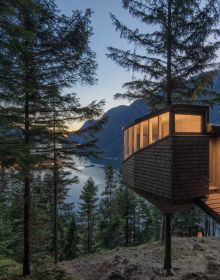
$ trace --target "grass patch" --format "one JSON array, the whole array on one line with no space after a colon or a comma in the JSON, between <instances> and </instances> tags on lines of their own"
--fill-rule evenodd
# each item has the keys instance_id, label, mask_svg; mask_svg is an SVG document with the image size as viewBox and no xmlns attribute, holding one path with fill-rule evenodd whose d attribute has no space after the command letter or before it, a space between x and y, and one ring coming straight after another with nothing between
<instances>
[{"instance_id":1,"label":"grass patch","mask_svg":"<svg viewBox=\"0 0 220 280\"><path fill-rule=\"evenodd\" d=\"M51 264L39 266L38 267L36 266L32 268L32 273L31 277L25 278L22 277L22 265L18 263L13 260L0 257L0 280L24 280L22 279L29 280L79 280L75 278L74 278L67 273L64 269L58 266Z\"/></svg>"},{"instance_id":2,"label":"grass patch","mask_svg":"<svg viewBox=\"0 0 220 280\"><path fill-rule=\"evenodd\" d=\"M17 275L21 274L22 270L22 266L15 261L10 259L0 257L0 279L7 279L7 277L13 277Z\"/></svg>"}]
</instances>

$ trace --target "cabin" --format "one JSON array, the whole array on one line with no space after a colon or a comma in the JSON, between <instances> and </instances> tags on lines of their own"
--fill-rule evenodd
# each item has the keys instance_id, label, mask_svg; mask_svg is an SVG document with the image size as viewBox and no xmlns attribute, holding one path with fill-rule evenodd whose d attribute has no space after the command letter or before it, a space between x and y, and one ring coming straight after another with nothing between
<instances>
[{"instance_id":1,"label":"cabin","mask_svg":"<svg viewBox=\"0 0 220 280\"><path fill-rule=\"evenodd\" d=\"M142 196L166 213L172 213L192 206L204 204L209 196L218 194L220 189L220 167L218 163L220 160L220 127L209 124L209 107L193 105L176 104L137 120L124 129L124 160L122 166L123 179L126 186ZM219 195L219 216L220 214L220 193Z\"/></svg>"},{"instance_id":2,"label":"cabin","mask_svg":"<svg viewBox=\"0 0 220 280\"><path fill-rule=\"evenodd\" d=\"M171 215L172 213L198 205L219 224L220 222L220 127L209 123L209 106L203 106L180 104L175 104L139 119L124 128L124 159L122 165L122 170L123 180L126 186L143 197L157 207L163 211L165 219L166 236L164 269L170 271L171 267L171 240L170 233Z\"/></svg>"}]
</instances>

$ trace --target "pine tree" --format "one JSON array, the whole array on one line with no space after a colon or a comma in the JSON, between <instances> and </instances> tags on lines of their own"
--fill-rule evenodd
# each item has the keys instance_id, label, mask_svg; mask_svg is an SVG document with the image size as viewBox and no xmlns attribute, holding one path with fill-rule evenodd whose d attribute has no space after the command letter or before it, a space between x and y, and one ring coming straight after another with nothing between
<instances>
[{"instance_id":1,"label":"pine tree","mask_svg":"<svg viewBox=\"0 0 220 280\"><path fill-rule=\"evenodd\" d=\"M81 224L82 222L83 238L83 242L85 247L85 251L88 255L89 254L93 252L94 233L94 229L96 224L96 214L98 197L97 196L98 187L95 183L92 178L89 178L87 182L85 183L83 188L81 192L79 206L80 208L79 213L79 217Z\"/></svg>"},{"instance_id":2,"label":"pine tree","mask_svg":"<svg viewBox=\"0 0 220 280\"><path fill-rule=\"evenodd\" d=\"M56 264L58 260L58 208L60 193L65 192L65 188L68 188L68 186L77 182L77 176L70 175L77 169L76 158L95 156L97 152L95 146L96 139L94 137L94 133L102 127L104 120L102 119L97 122L83 131L75 131L74 135L80 134L80 143L74 141L70 141L69 135L73 133L69 131L69 126L72 122L81 121L97 117L102 112L101 107L103 102L98 103L94 102L85 107L81 106L75 94L58 94L57 89L54 89L54 94L48 99L51 109L50 111L45 111L38 122L39 123L47 123L48 136L47 147L48 148L44 149L47 154L47 164L53 173L53 181L54 197L53 201L54 209L54 235L53 239L54 249L54 259ZM84 134L89 135L89 139L84 139Z\"/></svg>"},{"instance_id":3,"label":"pine tree","mask_svg":"<svg viewBox=\"0 0 220 280\"><path fill-rule=\"evenodd\" d=\"M108 235L109 233L108 242L109 248L112 248L112 238L113 240L112 232L112 228L113 210L113 198L114 200L113 194L115 193L113 193L115 185L114 182L113 167L110 165L105 167L105 189L102 195L105 196L106 196L107 207L106 207L108 223Z\"/></svg>"},{"instance_id":4,"label":"pine tree","mask_svg":"<svg viewBox=\"0 0 220 280\"><path fill-rule=\"evenodd\" d=\"M135 45L135 51L118 49L113 47L108 48L109 52L108 57L127 70L137 73L137 77L123 85L127 92L120 94L116 94L116 97L126 98L130 100L143 99L153 108L157 108L162 106L200 96L212 96L214 93L212 89L212 83L214 72L207 69L216 58L216 52L220 45L215 36L219 34L218 26L219 20L219 1L215 0L207 0L203 3L199 0L158 0L154 1L148 0L122 0L123 6L132 16L142 23L144 28L153 31L146 33L138 29L132 30L126 25L122 23L113 14L111 17L116 30L120 32L121 38L125 39L131 44ZM206 70L206 73L200 74ZM136 51L139 47L140 51Z\"/></svg>"},{"instance_id":5,"label":"pine tree","mask_svg":"<svg viewBox=\"0 0 220 280\"><path fill-rule=\"evenodd\" d=\"M65 213L61 215L60 220L60 233L61 253L61 260L68 260L75 259L78 255L78 249L79 239L78 235L79 227L77 223L77 218L76 213L71 210L70 211Z\"/></svg>"},{"instance_id":6,"label":"pine tree","mask_svg":"<svg viewBox=\"0 0 220 280\"><path fill-rule=\"evenodd\" d=\"M112 248L120 244L120 216L117 210L117 190L118 192L116 181L116 177L114 173L115 171L111 165L104 166L105 176L105 186L104 190L101 195L101 199L99 207L99 234L102 247L113 249Z\"/></svg>"},{"instance_id":7,"label":"pine tree","mask_svg":"<svg viewBox=\"0 0 220 280\"><path fill-rule=\"evenodd\" d=\"M95 81L95 72L96 68L95 55L89 46L89 39L92 33L90 22L91 11L74 11L70 17L59 14L53 1L47 0L21 0L15 1L9 0L1 2L0 31L1 44L0 57L1 83L0 87L1 117L7 124L6 130L1 128L1 139L1 144L8 148L6 152L0 147L0 159L4 164L10 162L22 173L24 185L24 242L23 275L30 275L30 219L31 197L31 184L34 169L39 169L48 159L47 147L52 137L48 128L48 119L53 111L50 100L55 94L59 95L64 89L79 83L84 83L92 85ZM84 108L85 115L90 116L101 111L102 102L92 104L88 108ZM81 114L82 108L78 108L77 113Z\"/></svg>"},{"instance_id":8,"label":"pine tree","mask_svg":"<svg viewBox=\"0 0 220 280\"><path fill-rule=\"evenodd\" d=\"M120 221L121 239L122 239L121 244L127 246L129 246L132 242L132 212L134 203L133 202L135 199L135 194L132 192L125 186L124 185L122 180L122 176L121 172L119 172L117 178L118 189L116 195L117 213L118 213L120 217Z\"/></svg>"}]
</instances>

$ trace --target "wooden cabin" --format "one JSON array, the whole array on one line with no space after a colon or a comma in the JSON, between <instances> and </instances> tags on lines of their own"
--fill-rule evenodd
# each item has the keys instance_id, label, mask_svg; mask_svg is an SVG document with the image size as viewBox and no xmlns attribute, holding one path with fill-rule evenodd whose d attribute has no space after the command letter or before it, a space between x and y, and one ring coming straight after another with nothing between
<instances>
[{"instance_id":1,"label":"wooden cabin","mask_svg":"<svg viewBox=\"0 0 220 280\"><path fill-rule=\"evenodd\" d=\"M197 204L220 223L220 127L209 124L209 108L204 106L176 104L137 120L124 129L124 159L122 167L123 179L126 186L136 192L166 213L172 213Z\"/></svg>"}]
</instances>

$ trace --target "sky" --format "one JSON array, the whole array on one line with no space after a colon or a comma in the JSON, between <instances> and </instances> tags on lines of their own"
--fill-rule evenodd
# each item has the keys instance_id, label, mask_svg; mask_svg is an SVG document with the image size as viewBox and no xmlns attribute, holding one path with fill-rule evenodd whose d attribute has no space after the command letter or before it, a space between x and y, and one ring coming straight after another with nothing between
<instances>
[{"instance_id":1,"label":"sky","mask_svg":"<svg viewBox=\"0 0 220 280\"><path fill-rule=\"evenodd\" d=\"M94 13L92 17L92 25L94 34L91 38L91 49L96 52L98 67L97 75L98 81L97 85L90 87L77 87L72 90L76 92L81 101L82 105L85 105L94 100L106 99L105 111L113 107L123 104L129 104L123 100L114 100L114 94L123 91L121 87L123 83L131 80L132 74L127 72L111 60L106 57L107 49L108 46L123 48L129 48L128 44L125 40L121 39L119 33L115 31L110 18L110 12L117 16L121 20L125 23L129 20L129 26L135 27L135 21L133 21L127 11L122 9L121 0L56 0L56 3L61 12L67 15L70 15L72 10L77 9L85 10L87 8L91 8Z\"/></svg>"},{"instance_id":2,"label":"sky","mask_svg":"<svg viewBox=\"0 0 220 280\"><path fill-rule=\"evenodd\" d=\"M91 8L94 13L92 17L92 25L94 34L91 38L91 49L96 52L98 67L97 75L98 81L97 85L90 87L86 87L79 86L72 89L73 92L76 92L81 101L81 104L84 106L94 100L98 100L105 99L106 101L105 111L113 107L123 104L129 104L124 100L114 100L114 94L118 92L123 92L122 84L132 79L132 72L127 72L110 59L106 58L107 47L110 46L126 49L130 48L134 50L134 45L128 45L127 41L123 39L120 39L120 34L114 30L110 17L110 12L117 16L118 19L131 28L141 28L140 24L131 17L126 10L122 8L121 0L55 0L56 3L61 12L67 15L71 15L71 11L75 9L85 10L87 8ZM219 56L220 58L220 51Z\"/></svg>"}]
</instances>

